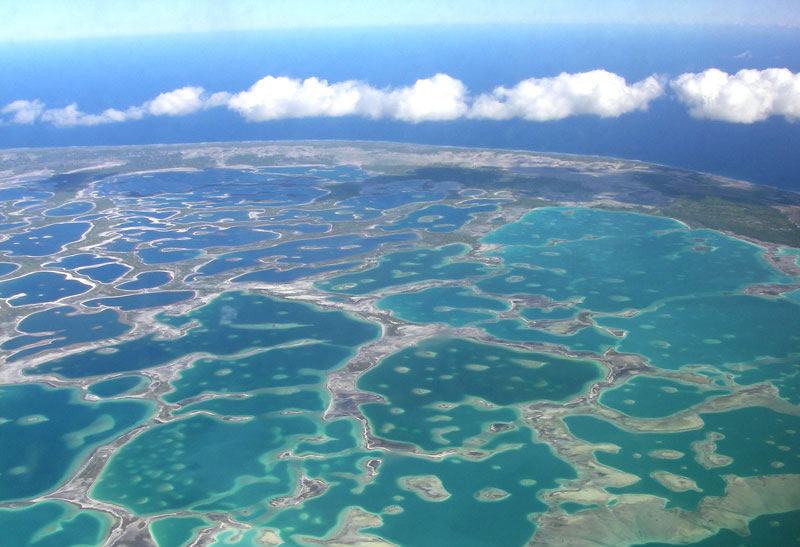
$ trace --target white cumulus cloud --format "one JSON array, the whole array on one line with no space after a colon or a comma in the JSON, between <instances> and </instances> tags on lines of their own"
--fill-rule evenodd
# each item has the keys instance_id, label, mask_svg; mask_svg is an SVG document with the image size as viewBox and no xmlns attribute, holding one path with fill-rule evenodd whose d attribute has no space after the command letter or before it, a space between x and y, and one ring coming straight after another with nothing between
<instances>
[{"instance_id":1,"label":"white cumulus cloud","mask_svg":"<svg viewBox=\"0 0 800 547\"><path fill-rule=\"evenodd\" d=\"M670 85L677 95L679 100L689 107L690 114L694 117L740 123L751 123L764 120L773 115L784 116L788 121L793 121L800 117L800 74L795 74L784 68L771 68L763 70L743 69L733 75L713 68L700 73L685 73L671 81Z\"/></svg>"},{"instance_id":2,"label":"white cumulus cloud","mask_svg":"<svg viewBox=\"0 0 800 547\"><path fill-rule=\"evenodd\" d=\"M466 103L467 91L462 82L444 74L438 74L433 77L419 80L412 86L393 89L377 89L363 82L352 80L335 83L313 77L302 80L285 77L268 76L258 81L248 90L230 96L227 105L249 121L264 121L289 118L359 116L376 119L385 118L414 122L448 120L462 116L469 109Z\"/></svg>"},{"instance_id":3,"label":"white cumulus cloud","mask_svg":"<svg viewBox=\"0 0 800 547\"><path fill-rule=\"evenodd\" d=\"M298 78L267 76L254 83L249 89L237 92L222 91L210 94L201 86L187 86L162 93L147 101L121 110L110 108L98 113L82 112L75 102L62 108L48 108L40 100L16 100L0 108L0 123L29 124L39 122L61 127L88 126L137 120L150 116L186 116L211 108L226 107L252 122L297 118L357 116L370 119L388 119L413 123L465 119L505 120L515 118L541 122L581 115L616 117L635 111L647 109L651 102L665 94L665 78L654 75L630 84L621 76L604 70L593 71L524 80L511 87L497 86L493 91L473 96L462 81L442 73L418 80L409 86L377 88L363 81L353 80L332 83L316 77ZM679 101L687 106L693 117L751 124L777 114L791 121L800 118L800 75L786 69L772 68L764 70L741 70L733 76L717 69L683 74L671 80L669 87Z\"/></svg>"},{"instance_id":4,"label":"white cumulus cloud","mask_svg":"<svg viewBox=\"0 0 800 547\"><path fill-rule=\"evenodd\" d=\"M37 120L43 111L45 105L37 99L32 101L24 100L16 100L3 107L0 113L5 114L12 114L10 122L18 124L31 124Z\"/></svg>"},{"instance_id":5,"label":"white cumulus cloud","mask_svg":"<svg viewBox=\"0 0 800 547\"><path fill-rule=\"evenodd\" d=\"M28 124L38 121L49 123L57 127L92 126L141 119L145 116L184 116L207 108L226 105L231 95L225 92L217 93L207 97L203 88L188 86L160 94L153 99L136 106L129 107L124 110L109 108L98 114L82 112L76 103L72 103L62 108L53 108L45 109L45 104L40 101L17 100L0 109L0 114L12 115L9 122L19 124Z\"/></svg>"},{"instance_id":6,"label":"white cumulus cloud","mask_svg":"<svg viewBox=\"0 0 800 547\"><path fill-rule=\"evenodd\" d=\"M228 101L228 107L237 112L250 121L264 121L280 119L324 116L333 117L355 114L361 92L358 88L364 85L356 81L348 81L332 84L314 77L303 80L281 77L267 76L252 85L249 90L232 95Z\"/></svg>"},{"instance_id":7,"label":"white cumulus cloud","mask_svg":"<svg viewBox=\"0 0 800 547\"><path fill-rule=\"evenodd\" d=\"M168 92L160 94L155 98L143 105L150 115L157 115L179 116L190 114L202 109L205 105L202 96L205 90L201 87L195 87L187 86Z\"/></svg>"},{"instance_id":8,"label":"white cumulus cloud","mask_svg":"<svg viewBox=\"0 0 800 547\"><path fill-rule=\"evenodd\" d=\"M459 80L440 73L430 78L417 80L413 86L400 88L392 91L382 91L372 90L369 96L363 101L362 106L366 114L372 117L389 117L399 120L412 122L452 120L461 117L468 111L466 86Z\"/></svg>"},{"instance_id":9,"label":"white cumulus cloud","mask_svg":"<svg viewBox=\"0 0 800 547\"><path fill-rule=\"evenodd\" d=\"M533 121L559 120L573 115L594 115L602 117L616 117L632 111L646 109L651 101L664 93L664 87L659 78L652 76L630 85L619 75L601 69L588 72L571 74L563 73L555 77L527 79L510 88L498 87L489 94L481 94L473 103L469 116L475 118L502 120L517 117Z\"/></svg>"},{"instance_id":10,"label":"white cumulus cloud","mask_svg":"<svg viewBox=\"0 0 800 547\"><path fill-rule=\"evenodd\" d=\"M40 117L41 121L52 123L55 127L92 126L110 123L116 123L134 119L140 119L143 115L143 110L139 107L131 107L124 111L113 109L107 109L99 114L91 114L83 112L79 110L76 103L72 103L64 108L54 109L48 109L43 112Z\"/></svg>"}]
</instances>

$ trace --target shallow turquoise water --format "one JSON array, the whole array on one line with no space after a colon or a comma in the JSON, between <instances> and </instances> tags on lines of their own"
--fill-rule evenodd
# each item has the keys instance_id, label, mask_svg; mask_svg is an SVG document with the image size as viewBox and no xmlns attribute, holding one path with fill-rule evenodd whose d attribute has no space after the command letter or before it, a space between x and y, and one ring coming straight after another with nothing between
<instances>
[{"instance_id":1,"label":"shallow turquoise water","mask_svg":"<svg viewBox=\"0 0 800 547\"><path fill-rule=\"evenodd\" d=\"M419 323L432 323L441 322L458 327L494 317L491 311L505 311L510 307L507 301L499 299L480 296L468 288L456 287L434 287L415 292L393 294L380 299L376 305L378 309L390 310L392 315L407 321Z\"/></svg>"},{"instance_id":2,"label":"shallow turquoise water","mask_svg":"<svg viewBox=\"0 0 800 547\"><path fill-rule=\"evenodd\" d=\"M141 375L127 375L97 382L92 384L88 387L88 391L93 394L103 398L113 397L127 393L141 386L148 381L148 377Z\"/></svg>"},{"instance_id":3,"label":"shallow turquoise water","mask_svg":"<svg viewBox=\"0 0 800 547\"><path fill-rule=\"evenodd\" d=\"M480 264L468 262L452 262L453 258L461 257L470 249L464 244L452 244L434 249L416 249L408 251L399 251L382 256L377 266L356 273L344 274L327 280L315 282L315 286L331 292L347 294L364 294L393 287L433 280L459 280L471 278L488 272L487 268Z\"/></svg>"},{"instance_id":4,"label":"shallow turquoise water","mask_svg":"<svg viewBox=\"0 0 800 547\"><path fill-rule=\"evenodd\" d=\"M24 499L50 491L65 480L73 469L92 449L115 438L143 422L152 412L154 405L150 402L128 400L124 401L92 402L79 399L80 390L73 388L51 388L41 384L0 385L0 447L0 474L14 479L0 481L0 501Z\"/></svg>"},{"instance_id":5,"label":"shallow turquoise water","mask_svg":"<svg viewBox=\"0 0 800 547\"><path fill-rule=\"evenodd\" d=\"M152 428L125 445L109 463L92 490L92 496L110 502L123 504L137 514L148 514L189 508L232 495L248 482L255 483L259 491L259 500L269 495L279 495L292 489L287 477L279 478L274 472L277 451L300 435L314 434L318 427L308 418L301 416L280 416L275 414L242 422L226 422L204 415L195 415Z\"/></svg>"},{"instance_id":6,"label":"shallow turquoise water","mask_svg":"<svg viewBox=\"0 0 800 547\"><path fill-rule=\"evenodd\" d=\"M757 256L760 248L709 230L687 230L682 224L670 219L635 214L576 208L539 208L525 215L520 221L502 227L483 238L484 242L506 245L497 254L510 269L509 273L479 281L476 286L488 294L541 294L558 301L582 298L582 308L605 312L645 308L662 299L711 291L733 290L747 283L772 282L782 279ZM708 253L694 250L700 244L713 248Z\"/></svg>"},{"instance_id":7,"label":"shallow turquoise water","mask_svg":"<svg viewBox=\"0 0 800 547\"><path fill-rule=\"evenodd\" d=\"M198 531L209 526L207 521L199 517L168 517L151 521L150 528L151 536L159 547L182 547L190 544Z\"/></svg>"},{"instance_id":8,"label":"shallow turquoise water","mask_svg":"<svg viewBox=\"0 0 800 547\"><path fill-rule=\"evenodd\" d=\"M3 532L3 543L8 546L59 547L83 545L101 545L112 523L105 513L79 508L71 504L57 501L44 501L19 509L0 508L0 528Z\"/></svg>"},{"instance_id":9,"label":"shallow turquoise water","mask_svg":"<svg viewBox=\"0 0 800 547\"><path fill-rule=\"evenodd\" d=\"M321 343L311 343L292 347L272 349L235 359L222 359L202 358L194 361L190 367L181 371L178 377L171 382L174 390L162 396L165 401L174 402L189 398L206 392L227 393L239 392L243 393L263 388L318 384L324 379L320 372L336 367L352 355L352 349Z\"/></svg>"},{"instance_id":10,"label":"shallow turquoise water","mask_svg":"<svg viewBox=\"0 0 800 547\"><path fill-rule=\"evenodd\" d=\"M414 445L423 450L432 451L468 445L471 439L487 432L492 424L514 422L518 415L510 408L489 409L470 404L470 399L498 405L508 405L541 400L564 401L583 393L591 382L598 380L602 374L600 366L590 361L568 359L460 339L437 338L429 339L387 357L376 367L363 374L356 385L360 389L380 394L387 402L361 404L362 413L369 421L374 435L392 441Z\"/></svg>"},{"instance_id":11,"label":"shallow turquoise water","mask_svg":"<svg viewBox=\"0 0 800 547\"><path fill-rule=\"evenodd\" d=\"M520 316L530 321L543 320L560 320L573 318L578 312L576 308L568 306L561 307L553 307L549 308L533 307L528 307L520 312Z\"/></svg>"},{"instance_id":12,"label":"shallow turquoise water","mask_svg":"<svg viewBox=\"0 0 800 547\"><path fill-rule=\"evenodd\" d=\"M601 353L612 347L616 347L620 341L607 333L591 326L580 328L577 332L567 335L555 334L542 329L537 329L520 320L514 319L504 319L495 321L481 323L477 325L491 335L503 340L513 341L538 342L562 345L575 350L596 352Z\"/></svg>"},{"instance_id":13,"label":"shallow turquoise water","mask_svg":"<svg viewBox=\"0 0 800 547\"><path fill-rule=\"evenodd\" d=\"M459 187L456 179L440 182L377 176L364 184L361 170L300 167L121 177L98 184L120 207L102 210L104 224L119 235L87 249L76 243L44 266L73 271L98 283L90 297L69 299L70 306L34 308L0 348L15 353L10 360L35 357L43 350L125 336L136 310L172 304L196 296L191 289L132 293L166 285L176 290L216 273L268 293L271 285L318 275L316 287L329 293L322 306L368 307L375 303L398 319L447 333L465 325L482 329L484 343L458 338L429 338L404 349L359 355L359 364L380 360L356 385L386 400L359 405L374 437L385 440L392 450L364 450L361 423L351 418L321 419L330 401L325 377L381 334L380 326L345 313L258 294L227 293L183 315L156 315L170 336L147 335L32 365L25 374L89 380L88 393L113 400L93 402L78 399L86 391L27 384L24 404L0 404L0 440L13 450L0 456L3 499L23 499L54 489L88 452L149 418L154 408L138 399L146 378L134 372L183 360L174 374L149 386L167 405L150 427L111 457L91 495L149 516L184 510L197 515L155 519L149 530L159 545L185 544L222 513L238 524L276 528L291 545L304 536L329 535L349 506L383 515L384 525L365 531L401 545L519 545L535 532L531 516L548 509L537 494L577 475L574 469L537 438L521 419L521 405L573 402L604 377L607 370L589 357L572 359L503 346L501 342L556 344L573 351L601 353L610 348L643 354L654 366L670 369L700 363L710 365L698 372L716 379L711 389L642 374L600 395L599 403L641 419L665 417L723 393L722 373L743 386L770 381L787 401L800 402L798 371L800 337L790 327L800 322L794 293L773 300L738 294L747 284L786 282L761 260L758 247L706 230L690 230L676 221L643 215L566 207L538 209L484 237L481 242L501 246L486 257L461 241L474 241L456 230L470 222L504 223L498 199L457 201L486 192ZM722 493L724 474L798 473L798 418L752 407L702 416L706 427L686 432L633 434L588 414L565 419L572 433L591 442L612 442L622 447L618 454L596 453L598 462L640 475L642 481L610 492L662 495L673 506L694 509L703 497ZM14 305L42 304L92 289L53 271L0 282L0 295ZM2 243L11 255L58 250L88 224L88 217L51 225L66 227L62 238L40 228L20 228ZM39 503L36 529L56 530L51 545L106 532L109 527ZM431 502L400 486L402 476L436 474L452 497ZM714 430L722 435L716 450L734 463L707 471L695 460L692 445ZM325 493L279 511L270 502L295 493L301 475L326 481ZM693 478L704 492L671 492L648 475L660 469ZM217 532L214 545L257 545L259 529ZM124 253L135 253L147 263L176 264L133 276L122 263ZM571 320L579 317L584 326L569 336L546 332L541 321ZM42 196L32 196L26 216L54 210ZM490 486L511 495L495 501L479 501L475 494ZM669 448L685 454L676 460L657 459L650 452ZM588 507L566 502L560 507L569 514ZM21 462L33 445L35 469ZM15 387L0 387L0 401L9 399ZM635 317L612 316L626 310L640 311ZM437 244L416 247L421 235ZM29 472L42 481L25 487ZM335 199L311 204L329 191ZM600 326L625 331L614 337ZM508 296L520 296L512 312ZM0 276L16 269L0 265Z\"/></svg>"},{"instance_id":14,"label":"shallow turquoise water","mask_svg":"<svg viewBox=\"0 0 800 547\"><path fill-rule=\"evenodd\" d=\"M219 533L214 536L215 541L209 544L209 547L222 547L230 545L236 545L240 547L260 547L264 544L261 540L261 533L257 530L227 530Z\"/></svg>"},{"instance_id":15,"label":"shallow turquoise water","mask_svg":"<svg viewBox=\"0 0 800 547\"><path fill-rule=\"evenodd\" d=\"M322 397L322 392L317 390L303 390L290 393L280 393L266 392L252 394L245 398L218 398L190 404L172 413L177 415L199 411L207 411L220 416L238 416L245 417L266 415L273 412L297 410L316 411L322 411L326 402Z\"/></svg>"},{"instance_id":16,"label":"shallow turquoise water","mask_svg":"<svg viewBox=\"0 0 800 547\"><path fill-rule=\"evenodd\" d=\"M700 297L670 301L654 310L628 319L613 317L597 318L597 324L628 330L628 334L618 347L619 351L637 353L648 357L653 365L663 368L676 369L688 364L703 364L718 365L747 362L762 357L780 358L800 352L800 330L786 329L791 325L800 325L800 305L784 299L771 299L744 295ZM774 333L786 333L779 336Z\"/></svg>"},{"instance_id":17,"label":"shallow turquoise water","mask_svg":"<svg viewBox=\"0 0 800 547\"><path fill-rule=\"evenodd\" d=\"M640 418L657 418L669 416L698 404L713 396L730 393L726 390L712 389L703 389L696 385L677 382L661 378L656 378L644 376L636 376L616 388L604 391L599 398L599 402L606 406L620 411L628 415Z\"/></svg>"},{"instance_id":18,"label":"shallow turquoise water","mask_svg":"<svg viewBox=\"0 0 800 547\"><path fill-rule=\"evenodd\" d=\"M354 482L339 478L340 485L331 488L322 496L306 501L301 508L284 510L265 524L281 529L283 538L292 533L322 536L344 506L356 505L376 514L392 504L402 507L403 513L383 515L384 526L364 532L376 534L400 545L417 545L421 543L433 545L515 545L524 543L533 532L533 525L526 515L545 510L546 506L535 496L538 490L555 486L556 480L574 477L575 473L571 466L554 457L547 446L534 441L529 431L516 431L512 441L522 441L523 447L501 452L483 461L449 458L433 461L393 454L383 454L379 475L358 494L353 493ZM427 501L399 487L398 479L411 475L437 475L452 497L440 502ZM500 488L511 495L498 501L487 502L476 500L475 493L486 487ZM520 483L524 479L536 482L529 486ZM497 523L503 526L487 526L486 523Z\"/></svg>"},{"instance_id":19,"label":"shallow turquoise water","mask_svg":"<svg viewBox=\"0 0 800 547\"><path fill-rule=\"evenodd\" d=\"M756 383L768 381L779 390L779 396L793 404L800 404L800 367L800 356L783 360L767 360L748 365L743 371L741 367L731 366L721 367L735 377L737 383L744 385L751 385Z\"/></svg>"},{"instance_id":20,"label":"shallow turquoise water","mask_svg":"<svg viewBox=\"0 0 800 547\"><path fill-rule=\"evenodd\" d=\"M207 305L194 310L183 316L158 316L166 324L177 327L196 320L200 325L188 330L184 336L175 339L163 340L150 335L111 346L113 353L100 350L51 360L24 372L32 375L54 373L69 378L80 378L120 372L128 372L156 366L196 352L206 352L218 355L233 355L247 350L322 338L327 345L353 347L375 338L379 332L377 325L358 320L338 311L322 311L309 305L243 293L231 292L217 297Z\"/></svg>"},{"instance_id":21,"label":"shallow turquoise water","mask_svg":"<svg viewBox=\"0 0 800 547\"><path fill-rule=\"evenodd\" d=\"M392 405L409 410L440 402L458 403L469 397L476 397L498 405L505 405L541 400L564 401L583 393L590 383L602 377L603 373L599 364L587 360L569 359L546 354L512 349L499 345L478 343L465 339L431 338L391 355L361 376L356 384L359 389L381 393Z\"/></svg>"},{"instance_id":22,"label":"shallow turquoise water","mask_svg":"<svg viewBox=\"0 0 800 547\"><path fill-rule=\"evenodd\" d=\"M706 426L702 429L675 433L629 433L601 419L589 416L569 416L565 420L572 434L591 443L612 443L621 447L618 453L595 452L598 462L639 476L641 480L627 487L606 489L612 493L635 493L657 495L669 500L668 506L677 506L694 511L703 496L721 496L725 486L722 476L728 474L740 476L768 475L779 473L797 473L800 469L800 452L795 431L800 431L800 417L778 413L762 407L747 407L727 412L700 414ZM728 465L707 470L694 459L692 443L704 440L708 431L723 434L723 439L715 441L717 446L716 453L730 457L734 460ZM703 492L672 492L650 477L650 472L662 470L694 479ZM674 450L686 454L680 459L662 459L649 456L650 451L665 449Z\"/></svg>"},{"instance_id":23,"label":"shallow turquoise water","mask_svg":"<svg viewBox=\"0 0 800 547\"><path fill-rule=\"evenodd\" d=\"M375 436L395 442L412 444L424 451L435 452L442 449L464 446L467 440L487 431L492 423L516 421L517 417L513 410L505 408L495 410L479 409L469 405L460 405L448 410L413 406L409 408L381 403L367 403L360 406L362 413L371 425Z\"/></svg>"},{"instance_id":24,"label":"shallow turquoise water","mask_svg":"<svg viewBox=\"0 0 800 547\"><path fill-rule=\"evenodd\" d=\"M356 432L356 423L352 420L346 418L331 421L326 423L324 427L324 434L322 440L307 440L299 443L293 452L298 455L310 454L329 455L350 449L355 447L354 439L358 438L358 432Z\"/></svg>"}]
</instances>

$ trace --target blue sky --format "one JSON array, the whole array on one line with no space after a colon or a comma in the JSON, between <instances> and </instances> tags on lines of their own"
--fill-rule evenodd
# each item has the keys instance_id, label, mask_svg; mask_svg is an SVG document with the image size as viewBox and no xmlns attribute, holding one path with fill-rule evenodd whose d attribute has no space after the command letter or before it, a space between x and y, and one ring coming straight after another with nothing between
<instances>
[{"instance_id":1,"label":"blue sky","mask_svg":"<svg viewBox=\"0 0 800 547\"><path fill-rule=\"evenodd\" d=\"M461 0L245 0L6 0L0 4L0 41L44 40L69 38L284 28L440 24L530 23L602 23L768 25L800 27L800 4L794 0Z\"/></svg>"}]
</instances>

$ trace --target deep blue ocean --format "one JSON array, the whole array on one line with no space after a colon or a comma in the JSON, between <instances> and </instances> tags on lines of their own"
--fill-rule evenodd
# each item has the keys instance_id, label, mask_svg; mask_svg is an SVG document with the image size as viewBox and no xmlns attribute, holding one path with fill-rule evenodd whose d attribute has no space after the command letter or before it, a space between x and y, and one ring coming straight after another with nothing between
<instances>
[{"instance_id":1,"label":"deep blue ocean","mask_svg":"<svg viewBox=\"0 0 800 547\"><path fill-rule=\"evenodd\" d=\"M797 30L756 28L585 26L486 26L270 31L0 44L0 107L16 99L39 99L54 109L76 102L82 111L96 114L108 107L123 109L184 85L200 85L210 92L245 90L264 75L325 78L331 82L360 78L375 87L411 85L417 79L443 72L463 81L474 95L526 79L602 68L624 76L630 84L657 72L671 78L685 72L697 72L714 67L731 73L743 68L785 67L800 72L800 42ZM374 121L353 117L285 120L252 124L222 107L183 117L158 117L94 127L56 128L46 124L0 126L0 148L295 139L360 139L602 155L654 162L723 175L767 185L800 190L800 125L778 117L750 125L692 119L672 94L652 102L649 110L610 119L582 116L550 122L464 120L413 124L393 121Z\"/></svg>"}]
</instances>

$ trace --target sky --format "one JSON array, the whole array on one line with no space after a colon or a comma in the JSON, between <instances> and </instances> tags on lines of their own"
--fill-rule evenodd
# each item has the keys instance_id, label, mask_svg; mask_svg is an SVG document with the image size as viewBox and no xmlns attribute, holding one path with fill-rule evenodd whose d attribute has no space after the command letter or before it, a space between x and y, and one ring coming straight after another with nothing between
<instances>
[{"instance_id":1,"label":"sky","mask_svg":"<svg viewBox=\"0 0 800 547\"><path fill-rule=\"evenodd\" d=\"M158 0L5 0L0 2L0 60L5 84L0 87L0 148L243 140L350 139L505 148L613 156L670 164L778 186L800 188L800 157L795 153L800 131L800 0L441 0L437 1L333 0Z\"/></svg>"},{"instance_id":2,"label":"sky","mask_svg":"<svg viewBox=\"0 0 800 547\"><path fill-rule=\"evenodd\" d=\"M6 0L0 3L0 42L117 36L312 27L334 27L402 25L458 24L556 23L752 25L800 27L800 10L796 0L457 0L267 0Z\"/></svg>"}]
</instances>

